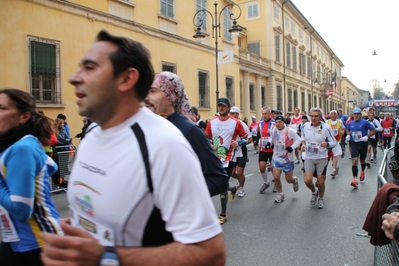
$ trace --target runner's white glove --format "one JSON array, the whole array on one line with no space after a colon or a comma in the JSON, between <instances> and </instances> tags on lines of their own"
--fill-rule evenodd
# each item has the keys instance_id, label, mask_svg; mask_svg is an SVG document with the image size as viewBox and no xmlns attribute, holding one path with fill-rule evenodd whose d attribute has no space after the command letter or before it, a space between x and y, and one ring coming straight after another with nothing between
<instances>
[{"instance_id":1,"label":"runner's white glove","mask_svg":"<svg viewBox=\"0 0 399 266\"><path fill-rule=\"evenodd\" d=\"M368 136L365 136L361 138L362 141L367 142L368 140Z\"/></svg>"},{"instance_id":2,"label":"runner's white glove","mask_svg":"<svg viewBox=\"0 0 399 266\"><path fill-rule=\"evenodd\" d=\"M350 141L350 135L347 135L346 137L346 141Z\"/></svg>"}]
</instances>

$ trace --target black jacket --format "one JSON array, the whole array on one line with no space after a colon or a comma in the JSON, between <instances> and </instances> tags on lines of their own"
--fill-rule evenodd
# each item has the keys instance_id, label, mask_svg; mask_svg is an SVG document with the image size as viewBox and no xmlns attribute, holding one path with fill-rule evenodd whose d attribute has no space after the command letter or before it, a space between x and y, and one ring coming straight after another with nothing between
<instances>
[{"instance_id":1,"label":"black jacket","mask_svg":"<svg viewBox=\"0 0 399 266\"><path fill-rule=\"evenodd\" d=\"M167 118L167 119L177 127L188 141L199 159L206 183L211 196L214 196L226 191L228 186L228 182L229 178L221 162L217 157L215 151L212 149L211 144L209 139L201 128L186 118L176 113L174 113Z\"/></svg>"}]
</instances>

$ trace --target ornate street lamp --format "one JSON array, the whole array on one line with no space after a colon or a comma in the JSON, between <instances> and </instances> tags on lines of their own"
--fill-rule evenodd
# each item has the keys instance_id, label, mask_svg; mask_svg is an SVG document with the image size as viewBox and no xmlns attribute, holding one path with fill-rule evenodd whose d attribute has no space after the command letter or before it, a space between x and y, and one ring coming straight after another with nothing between
<instances>
[{"instance_id":1,"label":"ornate street lamp","mask_svg":"<svg viewBox=\"0 0 399 266\"><path fill-rule=\"evenodd\" d=\"M233 38L238 37L241 30L237 24L237 20L241 15L241 8L235 3L226 4L219 13L217 8L218 4L215 0L214 7L214 15L209 11L205 9L198 10L195 14L193 18L193 23L196 28L196 34L192 36L200 43L205 38L205 34L202 32L201 28L205 20L198 14L205 12L211 16L212 20L212 36L215 40L216 69L216 103L219 97L218 73L218 37L221 37L220 30L221 26L220 24L221 18L220 20L221 15L226 8L234 6L237 6L239 10L239 15L233 19L234 14L230 12L230 19L233 20L231 29L229 31Z\"/></svg>"}]
</instances>

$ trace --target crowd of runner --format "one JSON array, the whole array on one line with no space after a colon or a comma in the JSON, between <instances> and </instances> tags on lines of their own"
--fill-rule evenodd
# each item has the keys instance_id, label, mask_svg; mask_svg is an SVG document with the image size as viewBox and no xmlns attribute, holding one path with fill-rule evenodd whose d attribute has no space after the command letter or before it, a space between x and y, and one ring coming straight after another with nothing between
<instances>
[{"instance_id":1,"label":"crowd of runner","mask_svg":"<svg viewBox=\"0 0 399 266\"><path fill-rule=\"evenodd\" d=\"M246 195L244 191L245 177L244 170L248 157L247 151L242 152L242 148L252 142L254 153L258 155L259 170L262 181L259 192L264 193L274 181L273 192L277 193L274 201L279 204L285 200L281 180L281 175L284 171L286 181L293 186L295 192L299 190L298 177L292 175L296 164L304 163L302 167L304 182L311 193L310 204L320 209L324 208L325 181L329 162L331 161L332 169L330 173L333 179L339 172L339 157L344 158L347 145L352 163L352 178L348 184L357 190L359 182L364 182L366 175L364 170L377 162L377 148L385 149L390 147L398 123L390 113L380 113L378 117L373 107L362 110L355 107L349 117L343 114L342 109L332 110L325 114L320 108L312 108L308 114L298 108L294 108L294 113L283 116L281 111L263 107L261 120L257 121L255 116L251 117L252 122L248 125L247 119L240 120L240 109L236 106L230 106L229 98L221 97L218 102L218 112L215 117L207 122L205 132L210 138L218 157L224 165L228 175L238 179L237 185L229 188L231 201L235 198L236 192L239 197ZM228 196L221 194L222 209L219 219L221 224L227 221L226 209Z\"/></svg>"}]
</instances>

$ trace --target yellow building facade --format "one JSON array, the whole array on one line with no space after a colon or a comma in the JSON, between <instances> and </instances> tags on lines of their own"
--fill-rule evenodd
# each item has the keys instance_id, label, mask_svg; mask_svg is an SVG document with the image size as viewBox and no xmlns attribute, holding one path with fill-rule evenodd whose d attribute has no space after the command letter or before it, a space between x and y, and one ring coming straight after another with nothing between
<instances>
[{"instance_id":1,"label":"yellow building facade","mask_svg":"<svg viewBox=\"0 0 399 266\"><path fill-rule=\"evenodd\" d=\"M350 79L346 77L342 77L342 83L341 81L342 87L342 91L346 98L347 99L344 106L345 107L344 111L348 114L350 114L353 110L353 109L357 107L362 107L360 106L360 102L361 96L359 90L356 86Z\"/></svg>"},{"instance_id":2,"label":"yellow building facade","mask_svg":"<svg viewBox=\"0 0 399 266\"><path fill-rule=\"evenodd\" d=\"M112 34L125 36L141 42L150 50L155 71L172 71L182 78L191 104L198 107L203 119L213 117L216 112L217 95L227 97L242 110L241 118L255 115L260 119L262 106L267 106L287 112L296 107L307 110L314 106L330 109L342 106L343 100L340 82L342 63L327 44L291 1L281 0L269 0L241 1L217 0L217 15L215 16L215 2L207 0L189 0L185 1L163 0L0 0L0 16L4 18L0 26L1 59L0 70L1 87L12 87L30 92L36 98L38 107L53 119L60 113L67 115L72 135L79 133L82 126L75 102L74 88L68 81L88 47L95 41L96 34L103 28ZM218 31L218 52L233 51L233 62L218 65L218 79L216 80L215 30ZM242 31L235 40L229 31L234 18L240 15L236 22ZM200 44L193 38L199 21L201 30L205 37ZM331 97L324 97L327 89L335 90ZM200 17L193 18L198 10L209 10L199 13ZM219 91L216 95L216 81ZM317 85L315 78L319 77ZM337 85L332 85L334 79Z\"/></svg>"}]
</instances>

